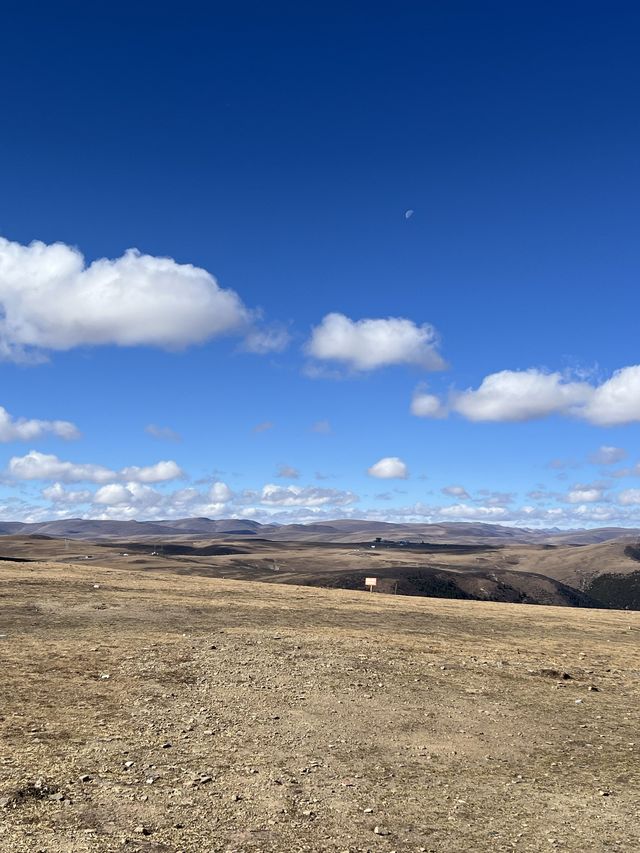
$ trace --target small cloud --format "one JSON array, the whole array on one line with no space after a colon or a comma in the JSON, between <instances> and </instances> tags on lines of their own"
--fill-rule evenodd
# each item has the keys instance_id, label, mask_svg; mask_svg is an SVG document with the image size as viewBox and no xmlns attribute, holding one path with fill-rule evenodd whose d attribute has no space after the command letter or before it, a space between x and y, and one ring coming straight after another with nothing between
<instances>
[{"instance_id":1,"label":"small cloud","mask_svg":"<svg viewBox=\"0 0 640 853\"><path fill-rule=\"evenodd\" d=\"M270 421L265 421L254 426L252 431L255 433L262 433L270 430L274 428L274 423Z\"/></svg>"},{"instance_id":2,"label":"small cloud","mask_svg":"<svg viewBox=\"0 0 640 853\"><path fill-rule=\"evenodd\" d=\"M408 470L406 464L398 457L384 457L377 462L368 469L369 476L381 479L406 479L408 476Z\"/></svg>"},{"instance_id":3,"label":"small cloud","mask_svg":"<svg viewBox=\"0 0 640 853\"><path fill-rule=\"evenodd\" d=\"M316 433L324 434L328 434L332 432L332 428L330 422L327 420L321 420L317 421L312 425L311 430Z\"/></svg>"},{"instance_id":4,"label":"small cloud","mask_svg":"<svg viewBox=\"0 0 640 853\"><path fill-rule=\"evenodd\" d=\"M412 400L410 408L411 413L415 416L425 418L435 418L439 419L446 418L448 414L447 408L437 396L427 393L423 384L415 390Z\"/></svg>"},{"instance_id":5,"label":"small cloud","mask_svg":"<svg viewBox=\"0 0 640 853\"><path fill-rule=\"evenodd\" d=\"M441 488L441 492L446 495L449 496L467 499L470 499L470 495L464 487L460 485L452 485Z\"/></svg>"},{"instance_id":6,"label":"small cloud","mask_svg":"<svg viewBox=\"0 0 640 853\"><path fill-rule=\"evenodd\" d=\"M627 457L627 452L622 448L607 445L601 447L596 451L588 456L588 461L596 465L611 465L623 460Z\"/></svg>"},{"instance_id":7,"label":"small cloud","mask_svg":"<svg viewBox=\"0 0 640 853\"><path fill-rule=\"evenodd\" d=\"M284 464L279 465L275 475L277 478L286 479L298 479L300 475L299 470L294 467Z\"/></svg>"},{"instance_id":8,"label":"small cloud","mask_svg":"<svg viewBox=\"0 0 640 853\"><path fill-rule=\"evenodd\" d=\"M355 321L340 313L329 313L312 331L312 335L305 348L308 355L320 361L338 362L356 372L365 372L393 365L413 365L431 371L444 369L445 363L437 350L439 339L435 328L428 324L419 325L406 318L392 317L381 319L367 318Z\"/></svg>"},{"instance_id":9,"label":"small cloud","mask_svg":"<svg viewBox=\"0 0 640 853\"><path fill-rule=\"evenodd\" d=\"M274 352L283 352L289 344L291 339L289 332L283 327L279 326L273 326L269 327L255 328L248 332L244 339L241 349L247 352L262 355Z\"/></svg>"},{"instance_id":10,"label":"small cloud","mask_svg":"<svg viewBox=\"0 0 640 853\"><path fill-rule=\"evenodd\" d=\"M27 441L37 440L47 435L52 435L65 440L73 440L80 438L80 433L76 426L71 422L59 420L43 420L12 417L7 410L0 406L0 442Z\"/></svg>"},{"instance_id":11,"label":"small cloud","mask_svg":"<svg viewBox=\"0 0 640 853\"><path fill-rule=\"evenodd\" d=\"M149 435L158 440L176 442L180 442L182 439L181 435L169 427L164 426L159 426L155 424L150 424L145 427L145 432Z\"/></svg>"}]
</instances>

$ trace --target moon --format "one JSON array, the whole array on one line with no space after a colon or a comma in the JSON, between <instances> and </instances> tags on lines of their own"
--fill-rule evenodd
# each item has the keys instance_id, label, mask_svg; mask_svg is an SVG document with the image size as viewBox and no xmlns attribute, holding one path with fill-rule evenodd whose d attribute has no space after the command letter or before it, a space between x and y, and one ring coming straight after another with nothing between
<instances>
[{"instance_id":1,"label":"moon","mask_svg":"<svg viewBox=\"0 0 640 853\"><path fill-rule=\"evenodd\" d=\"M414 210L412 209L407 209L404 214L404 216L406 220L410 219L413 215L414 214Z\"/></svg>"}]
</instances>

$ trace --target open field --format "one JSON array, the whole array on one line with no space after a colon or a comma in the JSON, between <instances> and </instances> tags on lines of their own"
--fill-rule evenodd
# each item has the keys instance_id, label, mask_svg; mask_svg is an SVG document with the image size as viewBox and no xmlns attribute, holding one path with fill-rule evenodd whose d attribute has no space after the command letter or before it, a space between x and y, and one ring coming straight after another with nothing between
<instances>
[{"instance_id":1,"label":"open field","mask_svg":"<svg viewBox=\"0 0 640 853\"><path fill-rule=\"evenodd\" d=\"M640 614L402 597L177 575L169 570L48 563L0 563L0 658L2 666L0 796L0 849L9 853L111 851L162 853L225 851L439 851L633 851L639 849Z\"/></svg>"},{"instance_id":2,"label":"open field","mask_svg":"<svg viewBox=\"0 0 640 853\"><path fill-rule=\"evenodd\" d=\"M130 540L68 540L40 535L13 534L0 537L0 559L88 562L111 568L144 571L164 571L218 578L362 589L366 575L376 576L383 591L397 591L401 594L588 607L605 606L640 609L640 550L635 539L627 537L585 545L430 543L359 542L353 543L195 537L191 535L156 537L141 536Z\"/></svg>"}]
</instances>

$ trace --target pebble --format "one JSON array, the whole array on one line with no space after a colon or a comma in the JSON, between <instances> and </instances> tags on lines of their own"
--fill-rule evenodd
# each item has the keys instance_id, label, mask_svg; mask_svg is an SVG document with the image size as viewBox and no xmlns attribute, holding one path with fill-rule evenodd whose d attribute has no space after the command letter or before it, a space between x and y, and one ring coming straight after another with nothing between
<instances>
[{"instance_id":1,"label":"pebble","mask_svg":"<svg viewBox=\"0 0 640 853\"><path fill-rule=\"evenodd\" d=\"M92 781L92 777L88 774L84 774L79 777L79 781L83 783L87 783L91 781Z\"/></svg>"},{"instance_id":2,"label":"pebble","mask_svg":"<svg viewBox=\"0 0 640 853\"><path fill-rule=\"evenodd\" d=\"M381 827L377 825L374 828L373 832L378 835L383 836L388 834L386 830Z\"/></svg>"}]
</instances>

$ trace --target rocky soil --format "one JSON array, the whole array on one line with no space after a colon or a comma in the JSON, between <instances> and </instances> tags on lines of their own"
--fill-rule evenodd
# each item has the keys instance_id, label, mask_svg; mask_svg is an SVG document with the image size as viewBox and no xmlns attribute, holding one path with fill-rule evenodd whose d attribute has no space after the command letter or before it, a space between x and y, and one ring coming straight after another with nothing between
<instances>
[{"instance_id":1,"label":"rocky soil","mask_svg":"<svg viewBox=\"0 0 640 853\"><path fill-rule=\"evenodd\" d=\"M84 853L89 850L158 853L326 851L358 853L490 851L634 851L640 849L638 752L640 747L640 614L429 599L253 583L55 563L0 563L0 850L10 853Z\"/></svg>"}]
</instances>

